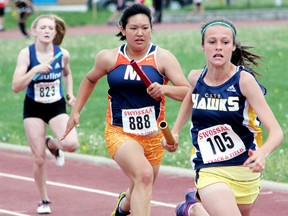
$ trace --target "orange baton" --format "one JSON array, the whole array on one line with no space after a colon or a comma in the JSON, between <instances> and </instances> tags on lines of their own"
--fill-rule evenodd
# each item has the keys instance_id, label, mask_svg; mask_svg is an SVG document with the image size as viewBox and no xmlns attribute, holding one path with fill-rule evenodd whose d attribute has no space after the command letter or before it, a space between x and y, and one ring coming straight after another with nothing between
<instances>
[{"instance_id":1,"label":"orange baton","mask_svg":"<svg viewBox=\"0 0 288 216\"><path fill-rule=\"evenodd\" d=\"M166 140L167 144L169 144L173 145L175 142L174 138L171 132L171 131L168 126L168 123L164 120L163 122L162 120L159 124L159 127L161 130Z\"/></svg>"}]
</instances>

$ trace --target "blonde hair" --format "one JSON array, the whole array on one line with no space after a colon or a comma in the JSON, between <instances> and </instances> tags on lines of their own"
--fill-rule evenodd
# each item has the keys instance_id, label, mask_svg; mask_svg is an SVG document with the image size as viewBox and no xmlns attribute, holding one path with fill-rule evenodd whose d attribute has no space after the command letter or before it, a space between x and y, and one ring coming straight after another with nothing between
<instances>
[{"instance_id":1,"label":"blonde hair","mask_svg":"<svg viewBox=\"0 0 288 216\"><path fill-rule=\"evenodd\" d=\"M53 44L60 45L61 45L62 42L66 33L67 29L66 24L64 20L58 16L53 14L45 14L37 17L32 23L31 28L34 29L37 27L39 20L46 18L49 19L53 20L55 23L56 34L53 40Z\"/></svg>"}]
</instances>

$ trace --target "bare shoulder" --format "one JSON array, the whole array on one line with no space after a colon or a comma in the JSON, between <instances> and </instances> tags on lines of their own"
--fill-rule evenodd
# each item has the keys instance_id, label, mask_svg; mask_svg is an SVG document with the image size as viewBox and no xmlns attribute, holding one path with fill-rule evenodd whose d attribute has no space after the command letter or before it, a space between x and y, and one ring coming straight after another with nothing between
<instances>
[{"instance_id":1,"label":"bare shoulder","mask_svg":"<svg viewBox=\"0 0 288 216\"><path fill-rule=\"evenodd\" d=\"M252 74L245 71L241 71L240 74L240 81L239 79L240 91L241 91L243 95L247 95L247 93L253 89L253 86L257 86L259 85L255 83L257 83L255 78Z\"/></svg>"},{"instance_id":2,"label":"bare shoulder","mask_svg":"<svg viewBox=\"0 0 288 216\"><path fill-rule=\"evenodd\" d=\"M188 76L188 81L192 88L194 88L196 84L196 83L198 80L203 70L204 69L194 69L196 70L191 70Z\"/></svg>"},{"instance_id":3,"label":"bare shoulder","mask_svg":"<svg viewBox=\"0 0 288 216\"><path fill-rule=\"evenodd\" d=\"M240 74L240 78L239 82L240 84L240 88L250 88L248 87L252 84L250 83L256 83L256 80L254 76L250 73L245 71L241 71Z\"/></svg>"},{"instance_id":4,"label":"bare shoulder","mask_svg":"<svg viewBox=\"0 0 288 216\"><path fill-rule=\"evenodd\" d=\"M66 62L70 60L70 55L69 51L61 47L62 48L60 48L63 55L63 60Z\"/></svg>"},{"instance_id":5,"label":"bare shoulder","mask_svg":"<svg viewBox=\"0 0 288 216\"><path fill-rule=\"evenodd\" d=\"M63 52L63 56L69 56L70 54L68 50L66 49L61 47L61 49L60 47L62 54Z\"/></svg>"},{"instance_id":6,"label":"bare shoulder","mask_svg":"<svg viewBox=\"0 0 288 216\"><path fill-rule=\"evenodd\" d=\"M104 49L100 51L96 54L95 61L95 65L98 65L103 69L108 72L109 71L110 71L115 64L117 59L118 49L119 48L115 48L113 49Z\"/></svg>"},{"instance_id":7,"label":"bare shoulder","mask_svg":"<svg viewBox=\"0 0 288 216\"><path fill-rule=\"evenodd\" d=\"M29 62L30 57L29 59L30 54L29 49L30 48L26 47L21 50L20 51L18 55L18 61L17 59L18 64L27 65L28 65L30 61Z\"/></svg>"},{"instance_id":8,"label":"bare shoulder","mask_svg":"<svg viewBox=\"0 0 288 216\"><path fill-rule=\"evenodd\" d=\"M157 65L158 68L160 72L161 72L166 76L168 71L182 71L181 66L174 54L168 50L160 47L158 47L156 55Z\"/></svg>"},{"instance_id":9,"label":"bare shoulder","mask_svg":"<svg viewBox=\"0 0 288 216\"><path fill-rule=\"evenodd\" d=\"M245 81L252 79L254 80L255 79L253 75L250 73L246 71L242 70L240 73L240 79L245 80L243 81L247 80Z\"/></svg>"},{"instance_id":10,"label":"bare shoulder","mask_svg":"<svg viewBox=\"0 0 288 216\"><path fill-rule=\"evenodd\" d=\"M19 53L19 57L20 56L28 57L30 54L29 49L30 48L26 47L22 49L21 49Z\"/></svg>"},{"instance_id":11,"label":"bare shoulder","mask_svg":"<svg viewBox=\"0 0 288 216\"><path fill-rule=\"evenodd\" d=\"M175 56L168 50L158 46L157 51L157 58L159 58L164 59L168 57L169 58Z\"/></svg>"},{"instance_id":12,"label":"bare shoulder","mask_svg":"<svg viewBox=\"0 0 288 216\"><path fill-rule=\"evenodd\" d=\"M114 55L116 56L118 52L118 48L114 48L112 49L103 49L99 51L96 55L96 57L105 58L110 58Z\"/></svg>"}]
</instances>

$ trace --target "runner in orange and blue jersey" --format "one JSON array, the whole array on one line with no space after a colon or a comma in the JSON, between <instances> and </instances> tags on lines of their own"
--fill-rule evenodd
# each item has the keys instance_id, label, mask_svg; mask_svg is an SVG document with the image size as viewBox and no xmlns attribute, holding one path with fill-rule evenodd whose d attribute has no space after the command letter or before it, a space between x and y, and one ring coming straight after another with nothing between
<instances>
[{"instance_id":1,"label":"runner in orange and blue jersey","mask_svg":"<svg viewBox=\"0 0 288 216\"><path fill-rule=\"evenodd\" d=\"M169 51L153 44L150 40L152 31L152 18L150 9L146 6L142 4L134 4L125 9L119 23L120 32L116 35L122 40L127 42L119 47L111 49L104 49L97 53L94 66L87 74L82 81L77 97L75 105L70 116L63 139L74 126L79 125L80 112L100 79L106 75L109 86L108 95L108 103L105 133L106 144L109 154L117 163L129 179L130 184L126 192L120 193L116 206L111 215L116 216L128 215L130 212L134 215L150 215L151 208L150 203L153 185L158 174L163 154L163 149L159 140L164 136L158 128L158 123L165 118L165 98L166 96L174 100L182 101L188 90L188 83L182 71L180 64L174 55ZM132 60L139 65L152 83L147 87L140 78L140 77L130 64ZM171 85L167 84L171 81Z\"/></svg>"}]
</instances>

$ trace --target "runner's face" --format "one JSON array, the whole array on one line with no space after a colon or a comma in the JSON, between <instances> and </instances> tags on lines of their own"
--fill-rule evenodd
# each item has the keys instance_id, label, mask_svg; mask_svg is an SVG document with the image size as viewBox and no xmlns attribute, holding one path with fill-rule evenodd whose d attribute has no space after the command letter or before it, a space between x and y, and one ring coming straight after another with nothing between
<instances>
[{"instance_id":1,"label":"runner's face","mask_svg":"<svg viewBox=\"0 0 288 216\"><path fill-rule=\"evenodd\" d=\"M126 27L127 28L121 32L126 36L127 44L132 48L140 51L144 49L148 46L150 42L151 30L152 32L151 27L149 19L146 15L142 14L136 14L138 15L131 16L128 20Z\"/></svg>"},{"instance_id":2,"label":"runner's face","mask_svg":"<svg viewBox=\"0 0 288 216\"><path fill-rule=\"evenodd\" d=\"M35 31L35 35L36 39L42 42L51 43L53 40L56 34L55 21L51 19L47 18L44 18L39 20L37 25L34 31Z\"/></svg>"},{"instance_id":3,"label":"runner's face","mask_svg":"<svg viewBox=\"0 0 288 216\"><path fill-rule=\"evenodd\" d=\"M235 49L235 45L233 43L233 34L231 30L227 27L219 25L215 25L208 28L205 33L204 38L204 44L202 47L203 51L205 51L206 57L207 62L218 65L222 65L228 62L230 62L232 54L232 53Z\"/></svg>"}]
</instances>

